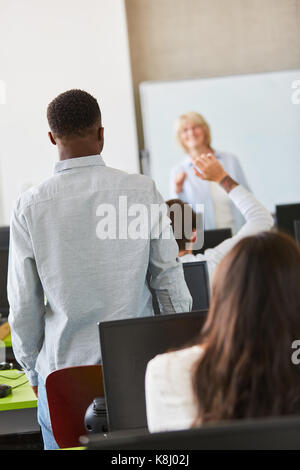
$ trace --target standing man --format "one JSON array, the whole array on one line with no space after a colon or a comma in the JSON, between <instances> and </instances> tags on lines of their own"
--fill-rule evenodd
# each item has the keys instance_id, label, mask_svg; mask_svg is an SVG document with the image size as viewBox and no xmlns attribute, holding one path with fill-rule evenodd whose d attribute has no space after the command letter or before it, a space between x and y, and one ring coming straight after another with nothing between
<instances>
[{"instance_id":1,"label":"standing man","mask_svg":"<svg viewBox=\"0 0 300 470\"><path fill-rule=\"evenodd\" d=\"M163 313L190 311L192 301L184 279L182 265L178 259L178 249L167 214L161 211L147 224L152 205L161 205L163 201L152 180L144 175L132 175L106 166L101 156L104 142L100 108L95 98L82 90L70 90L59 95L48 105L47 116L50 128L49 137L52 143L57 146L59 159L55 166L54 175L39 185L20 195L12 214L10 240L10 254L8 278L8 293L10 308L9 320L15 357L23 368L38 397L38 418L42 431L46 450L57 446L52 434L44 383L50 372L65 367L100 363L101 358L97 327L99 321L113 320L152 315L152 300L146 279L148 268L151 274L151 287L155 290ZM133 227L132 216L141 205L145 210L139 221L144 228L142 237L128 236Z\"/></svg>"}]
</instances>

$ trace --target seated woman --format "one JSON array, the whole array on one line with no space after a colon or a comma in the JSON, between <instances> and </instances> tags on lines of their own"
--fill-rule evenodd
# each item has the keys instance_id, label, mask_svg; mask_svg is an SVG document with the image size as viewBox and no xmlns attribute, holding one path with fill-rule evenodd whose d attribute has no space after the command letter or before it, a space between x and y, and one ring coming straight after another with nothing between
<instances>
[{"instance_id":1,"label":"seated woman","mask_svg":"<svg viewBox=\"0 0 300 470\"><path fill-rule=\"evenodd\" d=\"M176 165L172 168L170 176L170 182L169 199L178 198L192 205L193 209L196 210L196 204L200 201L205 204L206 217L205 220L205 229L226 228L231 228L234 234L241 227L243 220L240 213L225 193L221 191L218 185L213 182L196 180L193 170L193 164L198 157L203 154L213 154L219 161L232 178L244 187L249 190L249 186L238 158L230 153L218 151L212 147L210 127L203 116L196 112L187 112L178 118L175 128L176 139L178 144L185 153L185 157Z\"/></svg>"},{"instance_id":2,"label":"seated woman","mask_svg":"<svg viewBox=\"0 0 300 470\"><path fill-rule=\"evenodd\" d=\"M207 320L194 346L159 355L150 361L147 367L145 380L147 417L149 430L153 432L184 429L210 422L295 414L300 414L300 366L293 363L292 356L295 352L292 348L293 341L300 338L300 249L296 242L286 234L269 231L241 239L218 265L214 276L211 303Z\"/></svg>"},{"instance_id":3,"label":"seated woman","mask_svg":"<svg viewBox=\"0 0 300 470\"><path fill-rule=\"evenodd\" d=\"M244 224L234 236L224 241L214 248L206 250L203 254L194 255L193 252L194 245L197 241L197 215L189 204L184 203L179 199L173 199L166 202L169 209L169 215L174 233L179 249L179 256L182 262L203 261L207 262L208 273L211 280L214 271L217 265L223 257L239 240L247 236L271 229L274 221L271 215L268 211L255 197L252 193L242 186L237 183L224 169L219 160L214 156L204 155L195 160L195 165L193 169L198 181L204 180L211 181L218 185L221 191L228 194L229 199L245 220Z\"/></svg>"}]
</instances>

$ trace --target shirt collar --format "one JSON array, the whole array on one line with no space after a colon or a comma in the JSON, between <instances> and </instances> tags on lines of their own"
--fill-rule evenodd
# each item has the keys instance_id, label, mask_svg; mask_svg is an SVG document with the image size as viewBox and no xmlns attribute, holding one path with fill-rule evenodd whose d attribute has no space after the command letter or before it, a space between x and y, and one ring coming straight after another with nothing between
<instances>
[{"instance_id":1,"label":"shirt collar","mask_svg":"<svg viewBox=\"0 0 300 470\"><path fill-rule=\"evenodd\" d=\"M101 155L90 155L92 156L88 156L72 158L61 161L56 162L54 168L54 173L57 173L76 168L91 166L105 166L105 163Z\"/></svg>"}]
</instances>

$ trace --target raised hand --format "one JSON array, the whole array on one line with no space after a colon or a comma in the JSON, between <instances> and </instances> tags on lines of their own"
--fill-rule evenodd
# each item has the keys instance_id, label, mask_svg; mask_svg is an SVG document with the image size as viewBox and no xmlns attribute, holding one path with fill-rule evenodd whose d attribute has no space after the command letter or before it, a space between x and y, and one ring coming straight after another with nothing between
<instances>
[{"instance_id":1,"label":"raised hand","mask_svg":"<svg viewBox=\"0 0 300 470\"><path fill-rule=\"evenodd\" d=\"M226 172L223 167L217 159L213 154L204 154L194 160L194 165L193 169L196 176L203 180L213 181L219 183L227 192L231 191L234 187L238 185Z\"/></svg>"},{"instance_id":2,"label":"raised hand","mask_svg":"<svg viewBox=\"0 0 300 470\"><path fill-rule=\"evenodd\" d=\"M203 154L194 160L194 168L193 168L195 175L204 180L214 181L219 183L227 174L221 164L213 154Z\"/></svg>"}]
</instances>

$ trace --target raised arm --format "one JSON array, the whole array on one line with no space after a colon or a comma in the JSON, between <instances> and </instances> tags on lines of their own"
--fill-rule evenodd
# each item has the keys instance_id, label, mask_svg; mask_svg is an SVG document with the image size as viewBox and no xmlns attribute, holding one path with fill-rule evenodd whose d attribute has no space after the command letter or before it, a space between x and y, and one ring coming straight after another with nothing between
<instances>
[{"instance_id":1,"label":"raised arm","mask_svg":"<svg viewBox=\"0 0 300 470\"><path fill-rule=\"evenodd\" d=\"M245 219L245 223L241 228L238 233L231 238L224 241L215 248L206 250L204 254L196 257L207 260L208 270L211 276L216 266L227 252L242 238L247 236L254 235L262 231L270 230L274 223L273 218L267 209L257 200L253 194L242 186L237 184L225 171L222 166L214 156L210 155L200 157L193 170L199 178L217 182L225 190L232 201L239 210Z\"/></svg>"}]
</instances>

